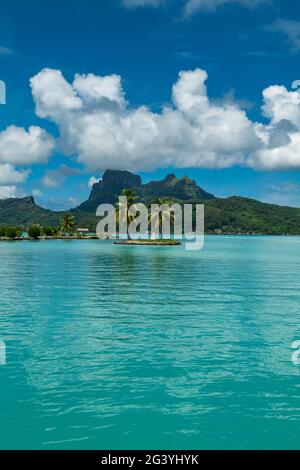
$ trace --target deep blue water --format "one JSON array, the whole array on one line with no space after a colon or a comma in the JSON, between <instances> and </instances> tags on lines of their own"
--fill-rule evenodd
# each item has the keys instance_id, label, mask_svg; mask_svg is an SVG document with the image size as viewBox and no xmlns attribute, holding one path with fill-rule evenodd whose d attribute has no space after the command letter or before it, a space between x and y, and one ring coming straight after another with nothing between
<instances>
[{"instance_id":1,"label":"deep blue water","mask_svg":"<svg viewBox=\"0 0 300 470\"><path fill-rule=\"evenodd\" d=\"M291 343L300 338L300 237L206 237L204 251L186 252L183 247L136 247L116 246L112 242L78 241L0 242L0 338L7 343L7 364L0 367L0 448L45 449L179 449L300 448L300 368L291 361Z\"/></svg>"}]
</instances>

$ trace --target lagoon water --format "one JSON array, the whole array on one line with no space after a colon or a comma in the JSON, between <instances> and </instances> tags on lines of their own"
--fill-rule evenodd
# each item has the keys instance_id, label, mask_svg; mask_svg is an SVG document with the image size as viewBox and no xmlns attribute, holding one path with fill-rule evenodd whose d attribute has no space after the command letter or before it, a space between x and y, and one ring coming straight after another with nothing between
<instances>
[{"instance_id":1,"label":"lagoon water","mask_svg":"<svg viewBox=\"0 0 300 470\"><path fill-rule=\"evenodd\" d=\"M0 449L181 449L227 449L300 448L300 365L293 365L291 343L300 338L300 237L206 237L204 250L197 252L186 252L183 247L152 247L116 246L112 242L84 241L0 242L0 338L6 342L7 364L0 367Z\"/></svg>"}]
</instances>

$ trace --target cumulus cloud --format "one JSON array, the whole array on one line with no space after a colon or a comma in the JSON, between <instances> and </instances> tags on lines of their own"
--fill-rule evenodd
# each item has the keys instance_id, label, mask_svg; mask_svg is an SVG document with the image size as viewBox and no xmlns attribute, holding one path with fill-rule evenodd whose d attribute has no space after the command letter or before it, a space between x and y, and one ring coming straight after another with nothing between
<instances>
[{"instance_id":1,"label":"cumulus cloud","mask_svg":"<svg viewBox=\"0 0 300 470\"><path fill-rule=\"evenodd\" d=\"M206 83L208 77L206 71L199 69L181 72L172 89L172 103L160 112L154 112L146 106L132 107L126 100L120 76L112 75L101 77L93 74L75 75L73 82L69 83L59 70L44 69L30 80L37 115L55 122L60 132L59 146L66 154L74 157L90 171L101 172L107 168L137 171L149 171L170 166L181 168L197 167L206 168L223 168L238 165L266 170L300 168L300 94L296 91L289 91L285 86L273 85L264 90L262 112L268 123L253 122L232 95L230 99L210 100L207 90ZM0 133L0 186L14 186L24 181L28 174L24 169L17 169L18 166L47 162L56 145L54 139L45 131L38 127L30 127L28 131L15 126L11 126ZM54 187L61 185L67 177L77 173L78 169L62 164L57 170L47 170L42 181L45 186ZM88 183L91 187L97 180L94 176Z\"/></svg>"},{"instance_id":2,"label":"cumulus cloud","mask_svg":"<svg viewBox=\"0 0 300 470\"><path fill-rule=\"evenodd\" d=\"M90 73L86 75L82 75L76 74L73 84L73 88L84 101L86 104L93 105L101 104L103 106L107 105L109 107L112 105L116 105L122 109L127 105L124 96L124 92L122 88L121 77L117 75L106 76L102 77ZM81 107L83 104L81 101Z\"/></svg>"},{"instance_id":3,"label":"cumulus cloud","mask_svg":"<svg viewBox=\"0 0 300 470\"><path fill-rule=\"evenodd\" d=\"M25 181L29 173L29 171L28 170L18 171L10 164L0 164L0 185L16 184L21 183Z\"/></svg>"},{"instance_id":4,"label":"cumulus cloud","mask_svg":"<svg viewBox=\"0 0 300 470\"><path fill-rule=\"evenodd\" d=\"M288 142L283 145L274 147L271 145L267 145L253 155L250 161L250 166L262 170L292 170L300 168L300 131L294 132L287 134ZM269 135L266 137L269 139Z\"/></svg>"},{"instance_id":5,"label":"cumulus cloud","mask_svg":"<svg viewBox=\"0 0 300 470\"><path fill-rule=\"evenodd\" d=\"M30 127L28 131L22 128L13 125L0 132L0 199L17 196L17 186L26 180L31 171L17 168L39 163L46 163L55 146L55 141L47 132L38 127L34 126Z\"/></svg>"},{"instance_id":6,"label":"cumulus cloud","mask_svg":"<svg viewBox=\"0 0 300 470\"><path fill-rule=\"evenodd\" d=\"M30 83L34 100L36 104L36 114L42 118L49 118L54 120L64 113L75 111L82 107L82 100L74 94L74 90L70 84L65 80L60 70L44 69L44 70L32 78L31 78Z\"/></svg>"},{"instance_id":7,"label":"cumulus cloud","mask_svg":"<svg viewBox=\"0 0 300 470\"><path fill-rule=\"evenodd\" d=\"M4 199L13 198L17 197L17 188L14 184L13 186L0 186L0 199Z\"/></svg>"},{"instance_id":8,"label":"cumulus cloud","mask_svg":"<svg viewBox=\"0 0 300 470\"><path fill-rule=\"evenodd\" d=\"M300 168L300 94L296 91L289 91L286 87L275 85L267 88L263 92L264 103L262 107L263 114L271 121L267 126L260 123L255 124L255 129L257 134L261 140L261 148L249 158L249 165L256 169L269 170L291 170Z\"/></svg>"},{"instance_id":9,"label":"cumulus cloud","mask_svg":"<svg viewBox=\"0 0 300 470\"><path fill-rule=\"evenodd\" d=\"M224 168L238 163L243 164L248 153L257 149L260 143L253 126L246 114L237 104L231 102L213 103L208 98L205 82L207 78L206 72L199 69L179 73L179 78L173 89L173 106L165 107L161 113L155 113L145 106L130 108L126 102L121 83L121 78L116 76L98 77L91 75L84 76L76 75L72 84L68 83L59 71L46 69L31 79L31 83L37 114L51 119L59 126L61 146L72 155L76 154L79 162L85 165L90 171L101 171L107 168L139 171L172 165L176 167L191 167ZM49 82L54 87L54 93L49 86Z\"/></svg>"},{"instance_id":10,"label":"cumulus cloud","mask_svg":"<svg viewBox=\"0 0 300 470\"><path fill-rule=\"evenodd\" d=\"M287 90L284 86L277 86L271 86L263 91L264 104L262 110L263 108L264 115L270 119L272 123L278 123L283 120L287 120L293 124L297 127L300 127L300 92L291 92Z\"/></svg>"},{"instance_id":11,"label":"cumulus cloud","mask_svg":"<svg viewBox=\"0 0 300 470\"><path fill-rule=\"evenodd\" d=\"M48 158L54 149L54 139L45 131L38 127L34 126L30 127L28 131L22 128L13 125L6 128L4 131L0 132L0 163L8 163L16 165L28 165L36 163L43 163L47 162Z\"/></svg>"},{"instance_id":12,"label":"cumulus cloud","mask_svg":"<svg viewBox=\"0 0 300 470\"><path fill-rule=\"evenodd\" d=\"M270 120L268 124L252 122L246 113L234 99L210 100L206 89L207 73L200 69L180 72L179 77L172 90L173 105L166 107L159 113L155 113L145 106L132 109L126 101L120 77L115 75L99 77L92 74L75 76L73 83L68 83L59 71L45 69L31 79L32 90L36 105L37 114L48 118L57 124L60 130L61 146L72 155L77 155L78 161L91 171L102 171L107 168L137 171L149 171L159 168L171 166L178 167L226 168L235 165L239 165L268 170L287 168L300 168L300 94L278 85L271 86L263 91L263 115ZM54 173L48 172L44 179L44 185L55 186L61 177Z\"/></svg>"}]
</instances>

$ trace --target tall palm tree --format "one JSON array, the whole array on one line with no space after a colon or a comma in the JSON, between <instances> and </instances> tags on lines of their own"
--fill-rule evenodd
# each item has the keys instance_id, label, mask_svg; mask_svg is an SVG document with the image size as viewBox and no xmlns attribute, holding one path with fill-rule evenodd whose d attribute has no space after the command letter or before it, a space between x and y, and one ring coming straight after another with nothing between
<instances>
[{"instance_id":1,"label":"tall palm tree","mask_svg":"<svg viewBox=\"0 0 300 470\"><path fill-rule=\"evenodd\" d=\"M130 223L134 220L134 216L130 215L128 211L129 208L134 205L134 201L137 199L134 193L131 189L123 189L122 193L122 197L123 196L127 198L127 203L126 205L118 201L116 204L116 206L117 220L119 224L125 220L120 220L122 213L122 216L127 218L127 234L129 240L131 238L128 230L129 226Z\"/></svg>"},{"instance_id":2,"label":"tall palm tree","mask_svg":"<svg viewBox=\"0 0 300 470\"><path fill-rule=\"evenodd\" d=\"M151 231L153 227L154 229L151 235L151 239L155 239L158 232L159 234L162 227L164 222L170 220L171 224L174 220L174 215L172 211L168 208L161 208L161 206L166 205L170 206L173 202L165 198L158 198L153 201L153 204L159 206L151 212L149 218L149 222L151 225Z\"/></svg>"},{"instance_id":3,"label":"tall palm tree","mask_svg":"<svg viewBox=\"0 0 300 470\"><path fill-rule=\"evenodd\" d=\"M62 221L60 231L63 233L69 234L70 235L74 233L76 224L75 217L68 213L65 213Z\"/></svg>"}]
</instances>

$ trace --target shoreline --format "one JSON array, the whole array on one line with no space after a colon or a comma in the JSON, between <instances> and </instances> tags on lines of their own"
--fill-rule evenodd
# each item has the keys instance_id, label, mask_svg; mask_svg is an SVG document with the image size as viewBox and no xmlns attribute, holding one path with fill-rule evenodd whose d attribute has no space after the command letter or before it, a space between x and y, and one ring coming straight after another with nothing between
<instances>
[{"instance_id":1,"label":"shoreline","mask_svg":"<svg viewBox=\"0 0 300 470\"><path fill-rule=\"evenodd\" d=\"M98 240L100 239L96 236L93 236L89 237L81 237L83 238L77 237L42 237L36 238L24 237L16 238L0 237L0 242L5 241L44 241L63 240Z\"/></svg>"},{"instance_id":2,"label":"shoreline","mask_svg":"<svg viewBox=\"0 0 300 470\"><path fill-rule=\"evenodd\" d=\"M28 237L20 238L16 238L0 237L0 242L8 242L12 241L17 242L40 241L53 241L57 240L68 241L96 240L105 241L114 241L114 244L125 245L154 245L177 246L182 243L178 240L165 240L161 239L157 240L128 240L121 240L114 238L103 240L96 236L92 236L88 237L46 237L32 238ZM300 234L282 234L246 233L225 233L219 234L211 233L207 233L203 236L210 237L276 237L300 237ZM181 241L185 240L183 237Z\"/></svg>"}]
</instances>

